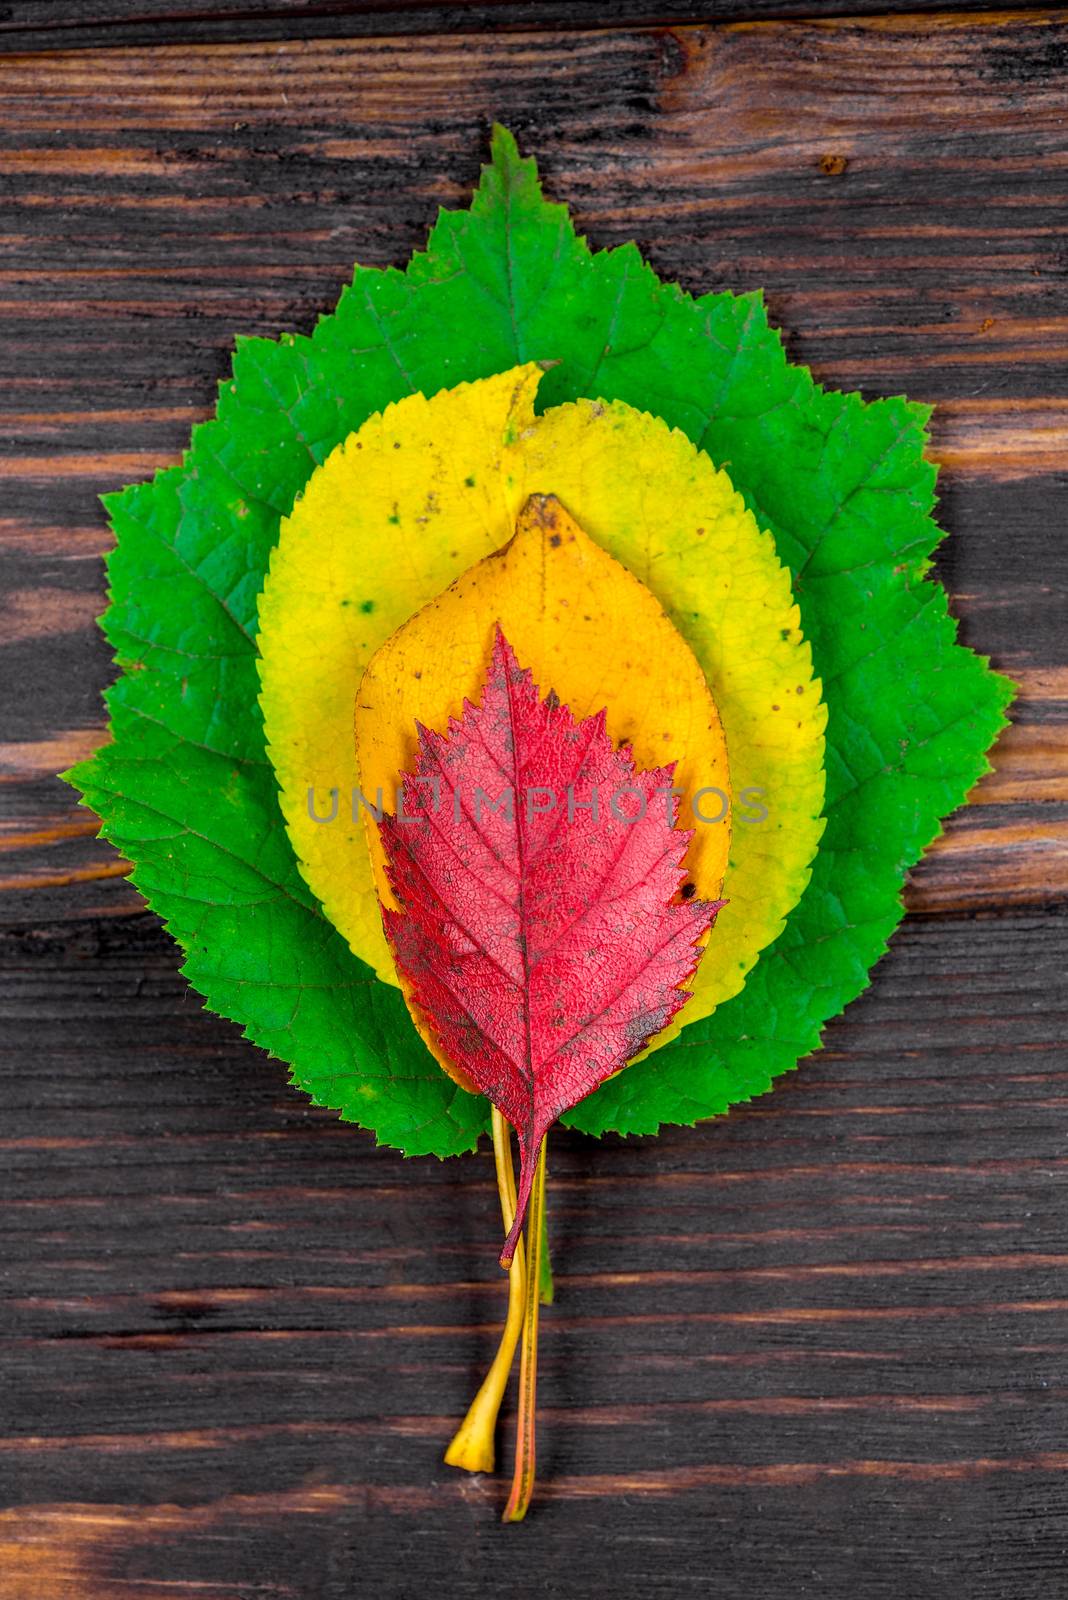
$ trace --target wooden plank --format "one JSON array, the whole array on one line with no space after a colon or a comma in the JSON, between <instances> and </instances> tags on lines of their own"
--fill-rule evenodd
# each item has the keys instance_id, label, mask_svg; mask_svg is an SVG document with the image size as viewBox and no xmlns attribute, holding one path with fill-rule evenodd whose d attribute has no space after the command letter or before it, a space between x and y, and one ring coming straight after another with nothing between
<instances>
[{"instance_id":1,"label":"wooden plank","mask_svg":"<svg viewBox=\"0 0 1068 1600\"><path fill-rule=\"evenodd\" d=\"M666 0L658 5L647 0L460 0L445 5L416 0L229 0L221 5L195 0L101 0L13 0L0 15L0 52L300 39L357 38L411 34L457 35L485 32L661 27L799 17L938 12L945 9L945 0L851 0L847 8L838 0L699 0ZM998 10L998 0L977 0L970 11ZM1048 12L1048 7L1023 5L1019 8Z\"/></svg>"},{"instance_id":2,"label":"wooden plank","mask_svg":"<svg viewBox=\"0 0 1068 1600\"><path fill-rule=\"evenodd\" d=\"M804 1572L831 1595L933 1595L935 1583L966 1573L970 1596L1038 1597L1058 1569L1066 1508L1068 1245L1065 1216L1063 944L1044 915L907 923L869 994L829 1030L826 1050L768 1096L716 1123L635 1142L554 1135L550 1172L559 1300L545 1318L541 1427L545 1487L522 1549L545 1592L596 1593L602 1566L624 1596L703 1593L713 1566L724 1594L787 1595ZM489 1156L408 1163L311 1107L226 1024L205 1015L184 987L163 937L146 917L118 944L100 923L71 948L6 940L0 1057L6 1305L0 1351L12 1395L1 1429L0 1597L156 1594L166 1582L224 1595L409 1595L415 1578L443 1570L457 1600L492 1593L511 1551L496 1523L503 1483L446 1470L439 1453L490 1350L502 1303ZM55 1588L31 1588L43 1566Z\"/></svg>"}]
</instances>

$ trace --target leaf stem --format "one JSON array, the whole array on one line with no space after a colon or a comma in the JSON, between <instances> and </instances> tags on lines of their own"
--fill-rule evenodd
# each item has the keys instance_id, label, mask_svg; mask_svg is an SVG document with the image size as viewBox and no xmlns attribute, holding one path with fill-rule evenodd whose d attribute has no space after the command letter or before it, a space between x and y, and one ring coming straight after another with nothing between
<instances>
[{"instance_id":1,"label":"leaf stem","mask_svg":"<svg viewBox=\"0 0 1068 1600\"><path fill-rule=\"evenodd\" d=\"M509 1295L506 1319L497 1353L463 1421L445 1453L446 1463L471 1472L492 1472L495 1464L494 1436L496 1424L526 1313L526 1278L524 1252L521 1244L516 1251L509 1269ZM516 1192L509 1125L495 1106L492 1110L492 1133L497 1182L505 1233L511 1228L516 1209Z\"/></svg>"},{"instance_id":2,"label":"leaf stem","mask_svg":"<svg viewBox=\"0 0 1068 1600\"><path fill-rule=\"evenodd\" d=\"M540 1303L545 1307L554 1304L555 1287L549 1250L548 1231L548 1213L547 1204L543 1204L540 1243L539 1272L538 1278ZM543 1141L541 1156L543 1168L546 1162L546 1147ZM547 1170L544 1174L544 1181L547 1185Z\"/></svg>"},{"instance_id":3,"label":"leaf stem","mask_svg":"<svg viewBox=\"0 0 1068 1600\"><path fill-rule=\"evenodd\" d=\"M545 1139L537 1155L526 1224L526 1233L530 1257L526 1288L526 1305L521 1356L518 1418L515 1467L511 1492L502 1517L505 1522L521 1522L529 1508L535 1481L535 1442L537 1346L541 1283L541 1262L543 1253L545 1200Z\"/></svg>"}]
</instances>

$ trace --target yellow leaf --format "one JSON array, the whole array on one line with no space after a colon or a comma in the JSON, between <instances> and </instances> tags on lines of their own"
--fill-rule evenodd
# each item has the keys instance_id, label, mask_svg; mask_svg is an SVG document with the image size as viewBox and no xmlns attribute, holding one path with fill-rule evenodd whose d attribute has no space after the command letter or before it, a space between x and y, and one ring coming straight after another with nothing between
<instances>
[{"instance_id":1,"label":"yellow leaf","mask_svg":"<svg viewBox=\"0 0 1068 1600\"><path fill-rule=\"evenodd\" d=\"M351 800L360 787L351 730L355 693L370 658L398 627L470 567L511 539L520 509L531 493L554 494L589 537L651 591L700 664L725 730L735 802L731 856L723 891L728 896L680 1023L706 1014L737 990L802 893L822 827L824 712L785 568L726 477L681 434L621 403L579 401L534 418L533 403L541 370L533 364L434 396L412 396L372 418L318 469L283 527L260 606L261 696L270 750L290 835L307 881L352 947L385 981L398 981L381 929L372 865ZM606 652L587 663L602 674L601 703L609 704L617 665ZM652 671L640 686L651 715L666 687ZM319 815L328 815L337 789L337 819L326 825L309 817L308 789L314 788ZM597 707L594 685L577 711ZM711 795L700 802L710 817L718 807ZM718 831L711 821L697 825L709 837Z\"/></svg>"},{"instance_id":2,"label":"yellow leaf","mask_svg":"<svg viewBox=\"0 0 1068 1600\"><path fill-rule=\"evenodd\" d=\"M703 787L723 796L717 823L696 825L684 864L698 897L715 900L722 886L729 848L729 772L723 729L700 665L651 592L585 534L554 497L535 495L521 508L512 541L475 565L389 637L367 666L356 697L355 738L362 794L394 812L400 774L417 769L416 722L443 731L466 700L480 700L492 653L497 623L543 695L552 690L578 720L605 709L611 738L630 744L638 769L651 769L673 760L683 827L691 827L692 801ZM369 808L364 813L377 897L399 910L390 886L380 832ZM413 1019L433 1053L457 1081L470 1084L442 1055L413 1005Z\"/></svg>"}]
</instances>

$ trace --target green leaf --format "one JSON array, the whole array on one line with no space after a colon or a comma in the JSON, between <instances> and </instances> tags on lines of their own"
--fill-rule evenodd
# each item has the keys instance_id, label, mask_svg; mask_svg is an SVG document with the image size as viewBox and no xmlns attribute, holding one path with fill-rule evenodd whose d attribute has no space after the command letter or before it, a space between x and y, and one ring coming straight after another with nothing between
<instances>
[{"instance_id":1,"label":"green leaf","mask_svg":"<svg viewBox=\"0 0 1068 1600\"><path fill-rule=\"evenodd\" d=\"M818 1043L822 1026L860 992L900 917L903 876L987 766L985 752L1003 724L1012 685L957 642L944 591L924 575L940 533L932 519L935 469L924 460L926 410L899 399L870 403L819 389L806 369L790 366L758 295L690 297L658 280L634 246L593 254L575 233L565 208L542 199L534 163L520 159L510 134L495 129L492 158L469 211L440 215L429 242L404 271L357 269L336 310L307 337L241 340L214 419L196 429L183 464L107 501L119 541L109 564L112 604L103 623L125 673L109 696L115 742L70 774L135 869L134 880L188 953L184 970L212 1008L241 1022L248 1037L290 1063L295 1084L410 1154L469 1149L486 1123L486 1102L460 1092L432 1061L396 992L351 955L304 887L284 833L256 706L256 602L280 523L315 466L372 412L416 389L426 394L533 359L558 361L541 386L540 408L583 396L618 399L663 417L724 465L795 575L797 595L828 705L828 824L808 891L738 997L599 1089L566 1119L587 1131L653 1132L662 1122L694 1122L760 1092Z\"/></svg>"}]
</instances>

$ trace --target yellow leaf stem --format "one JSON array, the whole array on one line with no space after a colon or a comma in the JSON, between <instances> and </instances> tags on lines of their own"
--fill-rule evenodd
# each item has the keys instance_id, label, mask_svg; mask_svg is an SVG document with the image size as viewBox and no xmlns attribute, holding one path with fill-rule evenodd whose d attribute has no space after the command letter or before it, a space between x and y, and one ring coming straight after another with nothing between
<instances>
[{"instance_id":1,"label":"yellow leaf stem","mask_svg":"<svg viewBox=\"0 0 1068 1600\"><path fill-rule=\"evenodd\" d=\"M526 1313L526 1277L523 1245L519 1243L509 1269L509 1291L506 1321L497 1353L463 1421L445 1453L446 1463L471 1472L492 1472L495 1464L495 1429ZM497 1108L492 1107L492 1132L497 1181L505 1233L510 1231L515 1214L516 1194L509 1125Z\"/></svg>"}]
</instances>

